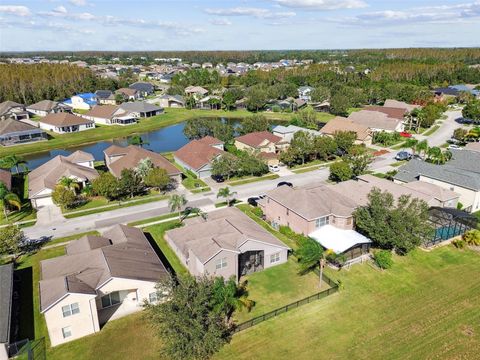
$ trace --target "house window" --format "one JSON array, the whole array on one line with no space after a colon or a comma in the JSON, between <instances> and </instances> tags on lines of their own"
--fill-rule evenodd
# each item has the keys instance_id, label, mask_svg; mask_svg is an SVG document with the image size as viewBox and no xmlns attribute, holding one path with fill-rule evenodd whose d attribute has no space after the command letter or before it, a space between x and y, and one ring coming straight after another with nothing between
<instances>
[{"instance_id":1,"label":"house window","mask_svg":"<svg viewBox=\"0 0 480 360\"><path fill-rule=\"evenodd\" d=\"M220 258L222 259L217 259L216 262L216 268L217 270L227 267L227 258Z\"/></svg>"},{"instance_id":2,"label":"house window","mask_svg":"<svg viewBox=\"0 0 480 360\"><path fill-rule=\"evenodd\" d=\"M101 300L102 304L102 308L104 308L115 305L120 303L120 295L118 291L117 292L113 292L102 297Z\"/></svg>"},{"instance_id":3,"label":"house window","mask_svg":"<svg viewBox=\"0 0 480 360\"><path fill-rule=\"evenodd\" d=\"M158 302L158 296L157 292L154 292L149 294L149 302L152 303Z\"/></svg>"},{"instance_id":4,"label":"house window","mask_svg":"<svg viewBox=\"0 0 480 360\"><path fill-rule=\"evenodd\" d=\"M78 313L80 312L78 303L74 303L62 307L62 309L63 317L67 317Z\"/></svg>"},{"instance_id":5,"label":"house window","mask_svg":"<svg viewBox=\"0 0 480 360\"><path fill-rule=\"evenodd\" d=\"M280 261L280 252L273 254L270 255L270 263L272 264Z\"/></svg>"},{"instance_id":6,"label":"house window","mask_svg":"<svg viewBox=\"0 0 480 360\"><path fill-rule=\"evenodd\" d=\"M63 336L64 339L72 336L71 329L71 327L69 326L62 328L62 332Z\"/></svg>"},{"instance_id":7,"label":"house window","mask_svg":"<svg viewBox=\"0 0 480 360\"><path fill-rule=\"evenodd\" d=\"M326 217L323 217L316 219L316 228L319 228L325 225L329 224L329 216L324 216Z\"/></svg>"}]
</instances>

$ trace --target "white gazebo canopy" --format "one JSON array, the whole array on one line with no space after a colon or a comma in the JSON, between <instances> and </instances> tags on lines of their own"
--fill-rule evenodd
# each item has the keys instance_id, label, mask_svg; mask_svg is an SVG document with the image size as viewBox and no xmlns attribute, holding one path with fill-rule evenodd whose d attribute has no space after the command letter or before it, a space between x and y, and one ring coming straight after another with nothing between
<instances>
[{"instance_id":1,"label":"white gazebo canopy","mask_svg":"<svg viewBox=\"0 0 480 360\"><path fill-rule=\"evenodd\" d=\"M333 250L334 252L338 254L342 253L351 248L359 244L371 243L372 241L366 237L353 230L348 230L340 229L334 226L330 225L325 225L308 235L321 244L324 248Z\"/></svg>"}]
</instances>

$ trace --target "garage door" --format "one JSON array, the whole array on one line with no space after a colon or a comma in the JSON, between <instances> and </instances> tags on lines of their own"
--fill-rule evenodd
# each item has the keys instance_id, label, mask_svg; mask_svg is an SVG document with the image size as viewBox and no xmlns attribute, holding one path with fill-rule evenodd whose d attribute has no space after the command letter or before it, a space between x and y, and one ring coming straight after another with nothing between
<instances>
[{"instance_id":1,"label":"garage door","mask_svg":"<svg viewBox=\"0 0 480 360\"><path fill-rule=\"evenodd\" d=\"M53 201L51 197L44 197L46 198L41 198L35 199L35 203L37 208L45 206L49 206L53 205Z\"/></svg>"},{"instance_id":2,"label":"garage door","mask_svg":"<svg viewBox=\"0 0 480 360\"><path fill-rule=\"evenodd\" d=\"M200 171L199 174L199 178L206 178L211 176L211 170L203 170L205 171Z\"/></svg>"}]
</instances>

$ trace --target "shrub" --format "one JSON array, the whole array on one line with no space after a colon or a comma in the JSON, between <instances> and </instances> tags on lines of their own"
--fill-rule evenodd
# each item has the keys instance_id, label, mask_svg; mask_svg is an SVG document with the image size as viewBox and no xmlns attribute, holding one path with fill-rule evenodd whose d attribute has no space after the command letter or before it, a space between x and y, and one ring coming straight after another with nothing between
<instances>
[{"instance_id":1,"label":"shrub","mask_svg":"<svg viewBox=\"0 0 480 360\"><path fill-rule=\"evenodd\" d=\"M463 204L460 202L458 202L457 205L457 209L460 210L463 208Z\"/></svg>"},{"instance_id":2,"label":"shrub","mask_svg":"<svg viewBox=\"0 0 480 360\"><path fill-rule=\"evenodd\" d=\"M252 209L252 213L257 216L257 217L262 218L264 214L262 210L262 209L258 208L260 207L256 207Z\"/></svg>"},{"instance_id":3,"label":"shrub","mask_svg":"<svg viewBox=\"0 0 480 360\"><path fill-rule=\"evenodd\" d=\"M353 176L353 172L348 163L342 160L334 163L330 165L330 178L332 181L339 182L345 181L351 179Z\"/></svg>"},{"instance_id":4,"label":"shrub","mask_svg":"<svg viewBox=\"0 0 480 360\"><path fill-rule=\"evenodd\" d=\"M54 203L66 209L72 208L76 205L77 198L73 191L64 187L59 185L55 189L52 193L52 198Z\"/></svg>"},{"instance_id":5,"label":"shrub","mask_svg":"<svg viewBox=\"0 0 480 360\"><path fill-rule=\"evenodd\" d=\"M456 239L452 241L452 243L455 247L459 249L463 249L466 245L466 242L464 240L460 239Z\"/></svg>"},{"instance_id":6,"label":"shrub","mask_svg":"<svg viewBox=\"0 0 480 360\"><path fill-rule=\"evenodd\" d=\"M385 250L381 250L376 252L375 252L373 257L376 265L380 268L383 269L390 269L393 264L392 254L391 251Z\"/></svg>"},{"instance_id":7,"label":"shrub","mask_svg":"<svg viewBox=\"0 0 480 360\"><path fill-rule=\"evenodd\" d=\"M464 234L463 233L462 239L466 244L474 246L480 246L480 230L477 230L473 229L468 231Z\"/></svg>"}]
</instances>

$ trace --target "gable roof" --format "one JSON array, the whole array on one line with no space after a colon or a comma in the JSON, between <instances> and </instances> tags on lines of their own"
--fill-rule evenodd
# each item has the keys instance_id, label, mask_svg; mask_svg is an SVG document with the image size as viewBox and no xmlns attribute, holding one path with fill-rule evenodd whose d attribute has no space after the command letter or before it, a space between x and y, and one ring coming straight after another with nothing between
<instances>
[{"instance_id":1,"label":"gable roof","mask_svg":"<svg viewBox=\"0 0 480 360\"><path fill-rule=\"evenodd\" d=\"M133 88L121 88L115 91L116 94L123 94L130 97L131 96L135 96L138 92L139 91Z\"/></svg>"},{"instance_id":2,"label":"gable roof","mask_svg":"<svg viewBox=\"0 0 480 360\"><path fill-rule=\"evenodd\" d=\"M401 108L382 106L368 106L363 109L370 111L377 111L386 114L389 118L393 118L403 120L404 116L405 116L406 110L405 108Z\"/></svg>"},{"instance_id":3,"label":"gable roof","mask_svg":"<svg viewBox=\"0 0 480 360\"><path fill-rule=\"evenodd\" d=\"M44 189L54 189L60 179L65 176L69 177L73 176L81 179L92 180L98 177L98 172L94 169L74 163L70 159L74 159L78 156L74 153L67 157L60 155L57 156L33 170L28 175L28 186L29 198L31 198Z\"/></svg>"},{"instance_id":4,"label":"gable roof","mask_svg":"<svg viewBox=\"0 0 480 360\"><path fill-rule=\"evenodd\" d=\"M274 135L268 131L261 131L259 132L255 132L243 135L235 138L235 140L252 147L257 148L260 144L266 140L268 140L268 141L276 144L282 140L282 138L275 135Z\"/></svg>"},{"instance_id":5,"label":"gable roof","mask_svg":"<svg viewBox=\"0 0 480 360\"><path fill-rule=\"evenodd\" d=\"M8 344L10 339L10 335L11 313L13 298L12 299L13 291L13 263L4 265L0 265L0 344Z\"/></svg>"},{"instance_id":6,"label":"gable roof","mask_svg":"<svg viewBox=\"0 0 480 360\"><path fill-rule=\"evenodd\" d=\"M192 251L201 262L205 263L217 253L223 249L239 253L241 245L250 240L263 242L268 244L286 249L290 248L251 219L240 210L234 207L223 208L209 213L206 221L199 217L186 220L184 227L170 230L167 233L170 239L185 256L187 259L189 256L189 251Z\"/></svg>"},{"instance_id":7,"label":"gable roof","mask_svg":"<svg viewBox=\"0 0 480 360\"><path fill-rule=\"evenodd\" d=\"M51 111L56 108L59 104L58 102L49 100L43 100L41 101L36 103L28 106L27 109L28 110L47 111L47 112Z\"/></svg>"},{"instance_id":8,"label":"gable roof","mask_svg":"<svg viewBox=\"0 0 480 360\"><path fill-rule=\"evenodd\" d=\"M113 92L109 90L97 90L95 93L97 97L97 98L101 99L105 99L114 98L113 96Z\"/></svg>"},{"instance_id":9,"label":"gable roof","mask_svg":"<svg viewBox=\"0 0 480 360\"><path fill-rule=\"evenodd\" d=\"M17 103L13 101L7 100L7 101L0 103L0 115L3 115L10 111L12 108L19 107L24 108L24 105L22 104Z\"/></svg>"},{"instance_id":10,"label":"gable roof","mask_svg":"<svg viewBox=\"0 0 480 360\"><path fill-rule=\"evenodd\" d=\"M96 105L92 108L86 113L83 115L89 117L94 117L104 119L111 119L120 108L118 105L114 105L108 104L106 105ZM127 114L123 112L118 116L125 115Z\"/></svg>"},{"instance_id":11,"label":"gable roof","mask_svg":"<svg viewBox=\"0 0 480 360\"><path fill-rule=\"evenodd\" d=\"M356 123L347 118L338 116L330 120L320 129L320 133L329 135L333 135L337 132L344 131L350 131L356 133L356 139L362 141L366 140L370 135L369 128L361 124Z\"/></svg>"},{"instance_id":12,"label":"gable roof","mask_svg":"<svg viewBox=\"0 0 480 360\"><path fill-rule=\"evenodd\" d=\"M127 102L120 105L120 108L129 112L154 112L163 110L163 108L156 105L152 104L142 101L135 101L133 102Z\"/></svg>"},{"instance_id":13,"label":"gable roof","mask_svg":"<svg viewBox=\"0 0 480 360\"><path fill-rule=\"evenodd\" d=\"M69 293L77 293L91 295L96 295L99 287L105 282L113 277L157 282L168 274L166 269L141 230L123 225L116 225L101 236L88 236L70 242L67 246L67 255L41 261L40 301L41 311L44 312L64 296Z\"/></svg>"},{"instance_id":14,"label":"gable roof","mask_svg":"<svg viewBox=\"0 0 480 360\"><path fill-rule=\"evenodd\" d=\"M34 126L24 122L12 119L11 117L6 119L0 120L0 135L4 135L16 133L26 132L39 133L43 133L44 131Z\"/></svg>"},{"instance_id":15,"label":"gable roof","mask_svg":"<svg viewBox=\"0 0 480 360\"><path fill-rule=\"evenodd\" d=\"M151 83L143 82L135 82L129 86L129 88L138 90L139 91L150 93L154 91L154 87Z\"/></svg>"},{"instance_id":16,"label":"gable roof","mask_svg":"<svg viewBox=\"0 0 480 360\"><path fill-rule=\"evenodd\" d=\"M348 119L354 123L367 127L371 129L378 129L390 131L394 131L397 127L403 120L388 117L385 113L377 111L365 110L361 110L353 113L349 115Z\"/></svg>"},{"instance_id":17,"label":"gable roof","mask_svg":"<svg viewBox=\"0 0 480 360\"><path fill-rule=\"evenodd\" d=\"M274 132L279 133L284 135L289 134L293 134L297 132L302 131L306 132L314 136L320 136L321 134L320 132L312 129L309 129L293 125L284 126L282 125L277 125L271 130Z\"/></svg>"},{"instance_id":18,"label":"gable roof","mask_svg":"<svg viewBox=\"0 0 480 360\"><path fill-rule=\"evenodd\" d=\"M136 167L141 160L149 158L156 167L165 169L170 176L182 173L175 166L162 155L149 150L147 150L138 146L130 145L123 148L113 144L111 147L107 148L104 152L106 156L120 155L121 157L108 165L109 170L117 177L120 177L122 169L132 169Z\"/></svg>"},{"instance_id":19,"label":"gable roof","mask_svg":"<svg viewBox=\"0 0 480 360\"><path fill-rule=\"evenodd\" d=\"M423 107L421 105L409 104L408 103L392 99L386 99L384 105L385 107L398 108L402 108L406 110L408 112L410 112L415 109L419 109Z\"/></svg>"},{"instance_id":20,"label":"gable roof","mask_svg":"<svg viewBox=\"0 0 480 360\"><path fill-rule=\"evenodd\" d=\"M187 86L184 91L188 94L189 93L198 93L204 95L208 93L208 90L200 86Z\"/></svg>"},{"instance_id":21,"label":"gable roof","mask_svg":"<svg viewBox=\"0 0 480 360\"><path fill-rule=\"evenodd\" d=\"M51 113L39 120L39 122L51 125L58 127L67 126L81 125L86 124L93 124L93 121L65 112L58 113Z\"/></svg>"},{"instance_id":22,"label":"gable roof","mask_svg":"<svg viewBox=\"0 0 480 360\"><path fill-rule=\"evenodd\" d=\"M217 144L222 143L220 140L210 137L209 139L205 138L198 140L193 140L178 150L174 152L174 156L187 165L195 170L199 169L210 163L213 159L225 152L221 150L212 146ZM218 140L220 143L213 141Z\"/></svg>"},{"instance_id":23,"label":"gable roof","mask_svg":"<svg viewBox=\"0 0 480 360\"><path fill-rule=\"evenodd\" d=\"M73 163L81 163L95 160L94 156L91 154L81 150L78 150L65 157L67 160Z\"/></svg>"}]
</instances>

